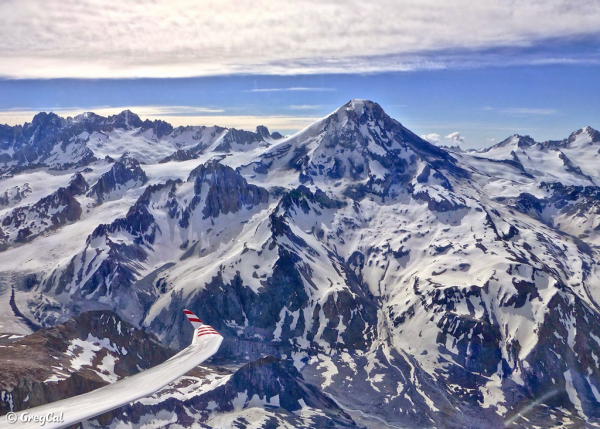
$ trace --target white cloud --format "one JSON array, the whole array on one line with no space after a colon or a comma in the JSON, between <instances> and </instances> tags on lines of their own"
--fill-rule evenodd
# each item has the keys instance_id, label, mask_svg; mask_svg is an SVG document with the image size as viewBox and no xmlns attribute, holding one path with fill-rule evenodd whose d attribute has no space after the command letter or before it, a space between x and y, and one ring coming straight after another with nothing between
<instances>
[{"instance_id":1,"label":"white cloud","mask_svg":"<svg viewBox=\"0 0 600 429\"><path fill-rule=\"evenodd\" d=\"M290 104L289 109L296 110L313 110L322 108L324 106L318 105L291 105Z\"/></svg>"},{"instance_id":2,"label":"white cloud","mask_svg":"<svg viewBox=\"0 0 600 429\"><path fill-rule=\"evenodd\" d=\"M464 138L459 132L454 132L450 134L446 136L445 135L445 139L448 139L458 143L460 143L464 142L465 139Z\"/></svg>"},{"instance_id":3,"label":"white cloud","mask_svg":"<svg viewBox=\"0 0 600 429\"><path fill-rule=\"evenodd\" d=\"M288 88L264 88L252 89L245 92L272 92L293 91L306 91L321 92L336 91L336 88L304 87L290 87Z\"/></svg>"},{"instance_id":4,"label":"white cloud","mask_svg":"<svg viewBox=\"0 0 600 429\"><path fill-rule=\"evenodd\" d=\"M420 137L430 143L435 144L439 142L440 140L440 135L435 133L430 133L432 134L421 135Z\"/></svg>"},{"instance_id":5,"label":"white cloud","mask_svg":"<svg viewBox=\"0 0 600 429\"><path fill-rule=\"evenodd\" d=\"M487 138L488 143L489 142L493 142L492 143L496 141L496 139L494 138Z\"/></svg>"},{"instance_id":6,"label":"white cloud","mask_svg":"<svg viewBox=\"0 0 600 429\"><path fill-rule=\"evenodd\" d=\"M287 74L330 72L351 73L472 66L483 62L506 63L493 57L482 57L481 50L506 47L529 48L551 39L600 35L600 2L596 0L528 0L518 1L472 0L375 0L368 2L356 0L306 0L295 2L264 0L241 3L237 0L182 0L174 2L170 0L5 0L0 3L0 76L24 78L79 77L85 78L168 77L199 76L238 73L264 73ZM588 61L573 54L568 58L547 54L539 58L529 54L523 61L541 64ZM475 57L467 56L474 50L480 52ZM448 52L461 53L467 57L458 57Z\"/></svg>"},{"instance_id":7,"label":"white cloud","mask_svg":"<svg viewBox=\"0 0 600 429\"><path fill-rule=\"evenodd\" d=\"M511 108L502 110L502 113L505 113L521 115L552 115L557 113L557 110L553 109L529 108Z\"/></svg>"}]
</instances>

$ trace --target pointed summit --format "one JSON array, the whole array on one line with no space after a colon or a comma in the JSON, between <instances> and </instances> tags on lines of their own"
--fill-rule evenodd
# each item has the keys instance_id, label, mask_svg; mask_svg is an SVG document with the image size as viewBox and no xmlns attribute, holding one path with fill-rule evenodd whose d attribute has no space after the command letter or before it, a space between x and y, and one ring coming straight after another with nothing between
<instances>
[{"instance_id":1,"label":"pointed summit","mask_svg":"<svg viewBox=\"0 0 600 429\"><path fill-rule=\"evenodd\" d=\"M363 99L352 99L342 107L347 111L352 111L360 115L364 113L365 109L368 110L373 110L373 108L377 108L382 110L380 106L376 103L369 100Z\"/></svg>"},{"instance_id":2,"label":"pointed summit","mask_svg":"<svg viewBox=\"0 0 600 429\"><path fill-rule=\"evenodd\" d=\"M570 144L579 138L584 138L589 137L593 143L600 142L600 132L589 126L586 126L581 129L571 134L567 140Z\"/></svg>"},{"instance_id":3,"label":"pointed summit","mask_svg":"<svg viewBox=\"0 0 600 429\"><path fill-rule=\"evenodd\" d=\"M514 135L506 139L499 143L488 148L483 151L487 152L491 150L510 146L514 146L515 148L519 148L530 147L536 144L534 139L528 135L523 136L518 134L514 134Z\"/></svg>"},{"instance_id":4,"label":"pointed summit","mask_svg":"<svg viewBox=\"0 0 600 429\"><path fill-rule=\"evenodd\" d=\"M543 147L556 148L581 148L591 144L600 143L600 132L589 126L586 126L572 133L568 138L557 141L548 141L543 143Z\"/></svg>"},{"instance_id":5,"label":"pointed summit","mask_svg":"<svg viewBox=\"0 0 600 429\"><path fill-rule=\"evenodd\" d=\"M365 123L369 120L390 120L397 122L389 117L384 111L379 104L369 100L361 99L351 99L351 100L334 111L329 117L330 118L336 117L343 125L344 120L349 120L353 122Z\"/></svg>"},{"instance_id":6,"label":"pointed summit","mask_svg":"<svg viewBox=\"0 0 600 429\"><path fill-rule=\"evenodd\" d=\"M118 128L129 129L139 128L143 126L143 122L138 115L134 113L129 110L125 110L117 115L110 116L108 119L108 123L112 125L114 128Z\"/></svg>"},{"instance_id":7,"label":"pointed summit","mask_svg":"<svg viewBox=\"0 0 600 429\"><path fill-rule=\"evenodd\" d=\"M104 120L107 119L95 113L90 111L87 111L77 115L73 118L73 122L81 122L85 123L90 122L99 122Z\"/></svg>"},{"instance_id":8,"label":"pointed summit","mask_svg":"<svg viewBox=\"0 0 600 429\"><path fill-rule=\"evenodd\" d=\"M345 179L349 182L362 182L359 192L348 191L359 198L367 192L385 197L405 192L410 181L419 174L425 164L430 170L444 170L460 176L469 175L465 171L457 167L454 159L448 152L425 141L404 127L401 123L387 115L379 104L368 100L352 99L326 117L318 121L296 134L273 145L268 151L261 155L261 159L251 164L254 172L258 174L267 174L271 171L281 168L298 170L301 183L311 182L328 181L336 182Z\"/></svg>"}]
</instances>

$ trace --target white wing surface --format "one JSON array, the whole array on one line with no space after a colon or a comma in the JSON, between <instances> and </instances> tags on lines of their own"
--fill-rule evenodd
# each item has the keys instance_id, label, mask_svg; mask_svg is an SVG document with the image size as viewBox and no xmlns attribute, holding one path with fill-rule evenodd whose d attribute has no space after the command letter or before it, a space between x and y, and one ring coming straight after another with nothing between
<instances>
[{"instance_id":1,"label":"white wing surface","mask_svg":"<svg viewBox=\"0 0 600 429\"><path fill-rule=\"evenodd\" d=\"M0 425L4 427L18 429L53 429L62 428L99 415L152 394L194 368L217 352L224 338L208 325L204 325L191 311L185 310L188 319L194 319L193 324L195 328L192 344L168 360L161 364L88 393L25 410L16 414L17 420L10 426ZM62 414L62 422L45 421L45 425L40 424L40 420L51 413L55 417ZM2 423L8 423L6 415Z\"/></svg>"}]
</instances>

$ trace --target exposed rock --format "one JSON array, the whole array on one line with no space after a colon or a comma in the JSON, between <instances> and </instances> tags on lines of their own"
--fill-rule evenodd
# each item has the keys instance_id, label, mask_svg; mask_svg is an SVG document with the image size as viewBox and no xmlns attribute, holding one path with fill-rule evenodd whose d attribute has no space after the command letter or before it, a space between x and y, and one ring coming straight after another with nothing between
<instances>
[{"instance_id":1,"label":"exposed rock","mask_svg":"<svg viewBox=\"0 0 600 429\"><path fill-rule=\"evenodd\" d=\"M123 408L116 414L114 422L130 424L134 427L140 427L148 416L156 415L167 406L176 415L179 423L186 427L190 427L200 422L207 428L220 428L211 421L211 417L216 413L225 415L232 414L233 426L249 424L243 417L243 410L260 408L264 408L267 414L272 416L266 427L280 427L284 424L299 427L323 428L328 427L342 428L351 427L360 427L333 400L319 390L305 381L302 376L291 363L268 356L243 366L230 376L219 376L226 382L213 389L187 399L170 398L168 392L172 387L166 388L156 394L156 405L138 403ZM181 383L185 386L195 382L184 378ZM209 372L208 375L214 377L219 375ZM236 413L242 414L236 419Z\"/></svg>"},{"instance_id":2,"label":"exposed rock","mask_svg":"<svg viewBox=\"0 0 600 429\"><path fill-rule=\"evenodd\" d=\"M0 398L0 416L10 411L19 411L87 392L163 362L175 353L161 345L152 334L146 333L121 320L115 313L97 311L83 313L79 316L53 328L43 329L22 339L7 343L0 348L0 359L3 363L0 369L0 389L3 393ZM114 362L114 369L108 370L109 365L100 366L102 362Z\"/></svg>"},{"instance_id":3,"label":"exposed rock","mask_svg":"<svg viewBox=\"0 0 600 429\"><path fill-rule=\"evenodd\" d=\"M22 243L31 241L41 234L56 230L64 225L75 222L79 219L82 213L81 205L74 196L83 194L88 189L88 185L81 173L76 173L67 187L62 187L50 195L29 206L18 207L13 210L1 220L0 239L0 248L4 250L13 243Z\"/></svg>"},{"instance_id":4,"label":"exposed rock","mask_svg":"<svg viewBox=\"0 0 600 429\"><path fill-rule=\"evenodd\" d=\"M124 156L114 163L110 170L102 175L98 181L92 186L87 196L93 198L100 204L108 200L120 198L128 189L144 185L147 181L147 176L136 159Z\"/></svg>"},{"instance_id":5,"label":"exposed rock","mask_svg":"<svg viewBox=\"0 0 600 429\"><path fill-rule=\"evenodd\" d=\"M244 207L249 208L268 201L268 191L257 186L248 184L244 178L242 177L231 168L223 165L216 161L211 161L196 168L190 173L188 181L194 179L194 190L196 195L190 205L189 210L193 210L203 196L205 202L203 213L205 218L216 218L221 214L236 213ZM205 197L202 195L203 185L208 188Z\"/></svg>"}]
</instances>

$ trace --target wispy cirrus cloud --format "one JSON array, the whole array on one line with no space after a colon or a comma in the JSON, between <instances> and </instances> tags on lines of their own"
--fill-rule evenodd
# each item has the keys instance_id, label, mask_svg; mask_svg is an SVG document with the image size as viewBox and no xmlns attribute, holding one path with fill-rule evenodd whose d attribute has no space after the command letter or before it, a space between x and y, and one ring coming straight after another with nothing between
<instances>
[{"instance_id":1,"label":"wispy cirrus cloud","mask_svg":"<svg viewBox=\"0 0 600 429\"><path fill-rule=\"evenodd\" d=\"M574 7L572 0L515 1L425 0L416 1L374 0L370 2L327 0L308 0L291 4L274 0L240 3L235 0L210 1L206 0L132 0L128 2L117 0L6 0L0 3L0 76L15 78L96 78L179 77L238 74L360 73L425 69L476 67L483 65L530 64L599 63L597 39L600 34L600 3L596 0L579 0ZM559 49L560 41L594 40L589 50Z\"/></svg>"},{"instance_id":2,"label":"wispy cirrus cloud","mask_svg":"<svg viewBox=\"0 0 600 429\"><path fill-rule=\"evenodd\" d=\"M520 115L553 115L559 112L555 109L533 108L510 108L501 110L501 113L504 113Z\"/></svg>"},{"instance_id":3,"label":"wispy cirrus cloud","mask_svg":"<svg viewBox=\"0 0 600 429\"><path fill-rule=\"evenodd\" d=\"M289 87L285 88L257 88L248 90L245 92L277 92L298 91L324 92L336 91L336 88L318 87Z\"/></svg>"},{"instance_id":4,"label":"wispy cirrus cloud","mask_svg":"<svg viewBox=\"0 0 600 429\"><path fill-rule=\"evenodd\" d=\"M522 115L553 115L559 113L557 109L551 108L530 108L524 107L502 108L497 109L491 106L487 106L481 109L482 111L491 112L495 111L501 113L507 114Z\"/></svg>"},{"instance_id":5,"label":"wispy cirrus cloud","mask_svg":"<svg viewBox=\"0 0 600 429\"><path fill-rule=\"evenodd\" d=\"M313 110L320 109L324 106L320 105L290 105L288 108L292 110Z\"/></svg>"}]
</instances>

